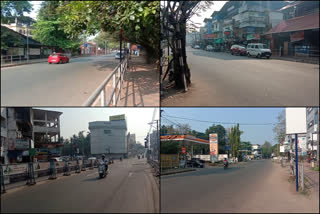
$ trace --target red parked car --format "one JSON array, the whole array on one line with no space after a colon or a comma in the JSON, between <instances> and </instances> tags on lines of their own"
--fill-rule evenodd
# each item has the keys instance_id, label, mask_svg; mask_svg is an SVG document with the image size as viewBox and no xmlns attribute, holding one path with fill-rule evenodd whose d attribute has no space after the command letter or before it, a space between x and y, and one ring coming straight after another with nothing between
<instances>
[{"instance_id":1,"label":"red parked car","mask_svg":"<svg viewBox=\"0 0 320 214\"><path fill-rule=\"evenodd\" d=\"M48 63L50 64L53 63L60 64L65 63L69 63L69 58L65 55L62 53L54 53L50 55L48 59Z\"/></svg>"},{"instance_id":2,"label":"red parked car","mask_svg":"<svg viewBox=\"0 0 320 214\"><path fill-rule=\"evenodd\" d=\"M231 49L231 54L234 55L239 55L243 56L241 55L245 56L246 54L246 48L244 46L236 45L232 45L230 49Z\"/></svg>"}]
</instances>

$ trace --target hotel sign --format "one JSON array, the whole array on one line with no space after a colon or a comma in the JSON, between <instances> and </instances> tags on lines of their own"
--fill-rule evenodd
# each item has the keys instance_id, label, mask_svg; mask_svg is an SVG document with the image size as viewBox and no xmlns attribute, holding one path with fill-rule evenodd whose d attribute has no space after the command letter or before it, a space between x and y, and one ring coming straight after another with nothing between
<instances>
[{"instance_id":1,"label":"hotel sign","mask_svg":"<svg viewBox=\"0 0 320 214\"><path fill-rule=\"evenodd\" d=\"M119 115L109 116L109 120L111 121L120 120L125 120L125 114L121 114L123 115Z\"/></svg>"}]
</instances>

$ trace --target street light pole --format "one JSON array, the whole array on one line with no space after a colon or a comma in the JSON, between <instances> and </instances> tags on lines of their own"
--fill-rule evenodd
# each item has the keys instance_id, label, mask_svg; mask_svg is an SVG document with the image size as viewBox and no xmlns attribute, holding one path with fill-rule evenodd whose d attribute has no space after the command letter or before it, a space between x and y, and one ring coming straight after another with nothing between
<instances>
[{"instance_id":1,"label":"street light pole","mask_svg":"<svg viewBox=\"0 0 320 214\"><path fill-rule=\"evenodd\" d=\"M106 41L104 42L105 44L105 56L107 53L107 51L106 53L107 49Z\"/></svg>"},{"instance_id":2,"label":"street light pole","mask_svg":"<svg viewBox=\"0 0 320 214\"><path fill-rule=\"evenodd\" d=\"M28 29L28 24L27 26L27 64L29 61L29 43L28 39L29 35L28 32L29 34Z\"/></svg>"}]
</instances>

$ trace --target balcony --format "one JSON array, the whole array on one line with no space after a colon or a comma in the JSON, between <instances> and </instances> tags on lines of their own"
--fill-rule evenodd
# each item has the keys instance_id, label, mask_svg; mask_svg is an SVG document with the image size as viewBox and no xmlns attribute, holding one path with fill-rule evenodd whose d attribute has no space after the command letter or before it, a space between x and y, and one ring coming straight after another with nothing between
<instances>
[{"instance_id":1,"label":"balcony","mask_svg":"<svg viewBox=\"0 0 320 214\"><path fill-rule=\"evenodd\" d=\"M36 132L41 133L47 133L45 132L52 133L59 133L60 131L58 127L50 127L40 126L34 125L33 130L36 134Z\"/></svg>"},{"instance_id":2,"label":"balcony","mask_svg":"<svg viewBox=\"0 0 320 214\"><path fill-rule=\"evenodd\" d=\"M240 23L239 28L250 27L259 27L263 28L266 27L266 24L262 22L252 21L248 21L250 22L244 22Z\"/></svg>"}]
</instances>

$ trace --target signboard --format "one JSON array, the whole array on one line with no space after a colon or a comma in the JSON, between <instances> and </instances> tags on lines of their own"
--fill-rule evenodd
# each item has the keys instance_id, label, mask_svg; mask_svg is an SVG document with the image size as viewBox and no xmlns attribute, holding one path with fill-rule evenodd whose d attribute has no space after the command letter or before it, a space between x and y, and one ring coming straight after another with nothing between
<instances>
[{"instance_id":1,"label":"signboard","mask_svg":"<svg viewBox=\"0 0 320 214\"><path fill-rule=\"evenodd\" d=\"M123 115L119 115L109 116L109 120L111 121L120 120L125 120L125 114L121 114Z\"/></svg>"},{"instance_id":2,"label":"signboard","mask_svg":"<svg viewBox=\"0 0 320 214\"><path fill-rule=\"evenodd\" d=\"M182 147L182 153L185 154L186 154L186 148L184 147Z\"/></svg>"},{"instance_id":3,"label":"signboard","mask_svg":"<svg viewBox=\"0 0 320 214\"><path fill-rule=\"evenodd\" d=\"M290 42L292 42L299 41L304 39L304 31L300 31L292 33L290 35Z\"/></svg>"},{"instance_id":4,"label":"signboard","mask_svg":"<svg viewBox=\"0 0 320 214\"><path fill-rule=\"evenodd\" d=\"M298 137L298 148L299 154L297 155L306 155L307 153L307 144L306 137Z\"/></svg>"},{"instance_id":5,"label":"signboard","mask_svg":"<svg viewBox=\"0 0 320 214\"><path fill-rule=\"evenodd\" d=\"M280 153L284 153L285 152L285 148L284 147L286 146L280 146Z\"/></svg>"},{"instance_id":6,"label":"signboard","mask_svg":"<svg viewBox=\"0 0 320 214\"><path fill-rule=\"evenodd\" d=\"M205 38L214 38L214 35L212 34L207 34L206 33Z\"/></svg>"},{"instance_id":7,"label":"signboard","mask_svg":"<svg viewBox=\"0 0 320 214\"><path fill-rule=\"evenodd\" d=\"M211 161L217 161L218 159L218 134L214 133L213 134L209 134L210 148Z\"/></svg>"},{"instance_id":8,"label":"signboard","mask_svg":"<svg viewBox=\"0 0 320 214\"><path fill-rule=\"evenodd\" d=\"M35 156L36 154L36 149L35 148L31 148L30 150L29 148L29 155L31 156Z\"/></svg>"},{"instance_id":9,"label":"signboard","mask_svg":"<svg viewBox=\"0 0 320 214\"><path fill-rule=\"evenodd\" d=\"M40 48L29 48L29 55L40 55Z\"/></svg>"},{"instance_id":10,"label":"signboard","mask_svg":"<svg viewBox=\"0 0 320 214\"><path fill-rule=\"evenodd\" d=\"M287 108L285 109L286 119L286 134L291 134L306 133L307 129L306 126L306 108Z\"/></svg>"},{"instance_id":11,"label":"signboard","mask_svg":"<svg viewBox=\"0 0 320 214\"><path fill-rule=\"evenodd\" d=\"M18 150L24 150L29 149L29 140L27 139L16 139L14 145L15 145L15 149Z\"/></svg>"},{"instance_id":12,"label":"signboard","mask_svg":"<svg viewBox=\"0 0 320 214\"><path fill-rule=\"evenodd\" d=\"M8 55L19 56L24 55L24 49L22 48L8 48Z\"/></svg>"}]
</instances>

